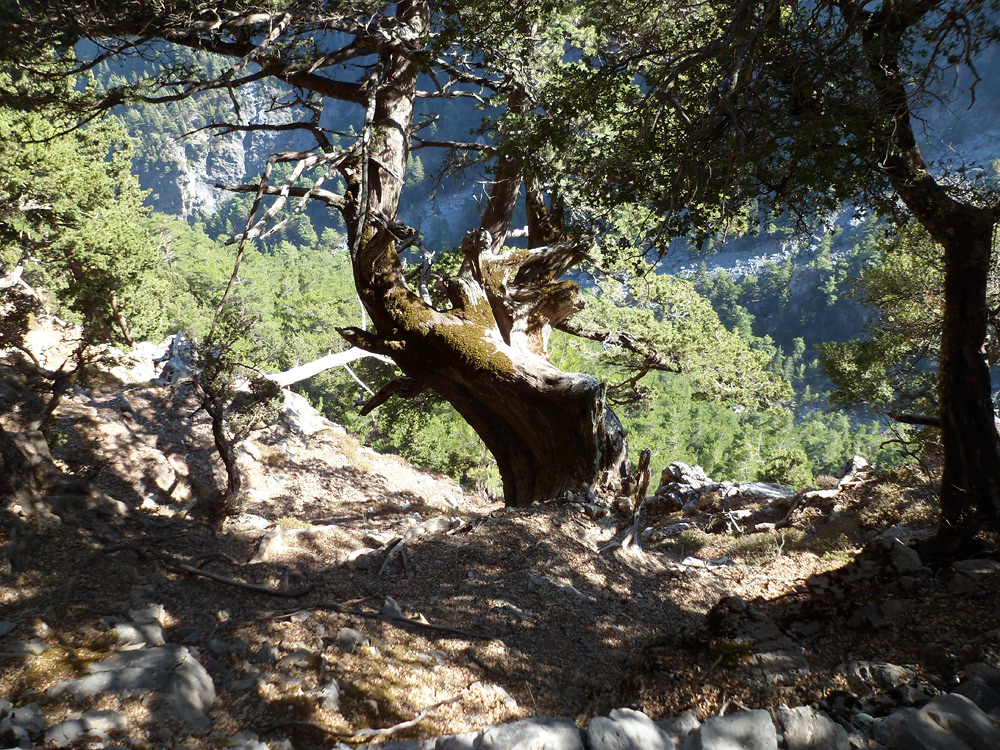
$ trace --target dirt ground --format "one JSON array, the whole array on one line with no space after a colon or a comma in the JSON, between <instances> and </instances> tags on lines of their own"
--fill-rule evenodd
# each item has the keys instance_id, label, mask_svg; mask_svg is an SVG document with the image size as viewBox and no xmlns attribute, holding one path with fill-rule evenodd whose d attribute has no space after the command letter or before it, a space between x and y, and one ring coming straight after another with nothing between
<instances>
[{"instance_id":1,"label":"dirt ground","mask_svg":"<svg viewBox=\"0 0 1000 750\"><path fill-rule=\"evenodd\" d=\"M162 603L166 641L191 647L216 683L211 730L176 740L175 747L210 748L245 730L268 742L288 738L297 749L325 747L364 728L394 727L428 711L421 721L390 736L399 739L456 733L530 716L569 716L581 722L616 707L631 706L659 719L689 710L704 718L731 702L752 707L832 705L844 694L859 698L840 665L858 659L884 660L914 670L914 689L928 696L948 688L968 661L998 661L1000 617L995 587L952 587L950 569L930 567L908 576L889 575L875 545L863 549L877 531L897 523L925 535L933 518L932 500L912 476L880 477L876 472L838 497L835 512L805 503L788 527L759 533L709 532L718 509L641 518L643 528L689 522L693 528L656 544L632 545L624 538L634 519L571 503L512 511L391 456L378 455L329 423L306 437L281 420L252 433L242 453L248 498L244 511L214 536L199 517L197 501L223 482L207 420L184 390L105 383L77 387L63 402L46 434L57 467L125 507L93 523L62 523L41 532L23 568L7 567L0 579L0 619L16 626L0 643L0 695L15 704L40 703L51 722L82 707L48 698L44 690L121 647L108 625L138 605ZM754 616L774 623L808 666L763 672L720 604L735 601L738 619ZM163 746L165 734L139 696L105 696L86 707L124 711L132 723L125 739L137 747ZM0 373L5 429L15 430L31 384L6 364ZM13 638L40 640L49 650L32 658L4 649ZM340 690L335 709L315 696L333 680ZM898 619L878 614L885 600L903 601Z\"/></svg>"}]
</instances>

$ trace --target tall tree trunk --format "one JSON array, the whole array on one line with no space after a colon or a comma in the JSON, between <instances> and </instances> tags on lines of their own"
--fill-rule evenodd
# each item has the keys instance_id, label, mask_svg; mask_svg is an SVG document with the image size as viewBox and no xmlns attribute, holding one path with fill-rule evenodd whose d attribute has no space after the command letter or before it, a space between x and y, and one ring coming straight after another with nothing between
<instances>
[{"instance_id":1,"label":"tall tree trunk","mask_svg":"<svg viewBox=\"0 0 1000 750\"><path fill-rule=\"evenodd\" d=\"M507 505L522 506L554 498L565 492L603 484L617 487L627 470L626 448L621 424L605 404L605 387L589 375L564 373L548 361L545 342L552 327L583 307L577 286L557 279L583 253L581 246L570 243L530 249L503 249L521 177L501 163L481 228L468 234L462 248L467 258L458 277L447 281L452 308L437 310L409 288L404 278L397 247L411 232L395 220L407 159L418 68L411 56L395 48L380 54L380 75L370 101L367 120L371 151L341 171L349 185L346 215L357 287L376 333L347 328L341 332L354 345L392 357L409 379L388 384L382 393L432 389L451 403L484 441L497 460ZM402 2L397 5L397 17L416 39L426 32L429 10L427 2Z\"/></svg>"},{"instance_id":2,"label":"tall tree trunk","mask_svg":"<svg viewBox=\"0 0 1000 750\"><path fill-rule=\"evenodd\" d=\"M863 42L870 73L878 94L879 124L885 140L876 140L876 149L888 147L874 168L883 171L910 212L944 250L945 273L944 314L939 364L938 392L944 459L941 494L942 512L938 539L943 548L956 548L980 527L1000 525L1000 438L995 423L990 375L985 350L989 314L986 295L991 259L995 211L957 200L934 178L920 151L913 130L910 100L900 62L903 38L935 4L884 3L877 11L865 14L861 4L839 0L848 18L865 18Z\"/></svg>"},{"instance_id":3,"label":"tall tree trunk","mask_svg":"<svg viewBox=\"0 0 1000 750\"><path fill-rule=\"evenodd\" d=\"M970 530L1000 522L1000 442L995 423L990 375L984 348L988 322L986 290L990 266L992 221L981 215L977 220L951 227L951 236L941 243L945 245L945 307L940 354L938 391L944 451L944 466L941 491L941 539L951 547Z\"/></svg>"}]
</instances>

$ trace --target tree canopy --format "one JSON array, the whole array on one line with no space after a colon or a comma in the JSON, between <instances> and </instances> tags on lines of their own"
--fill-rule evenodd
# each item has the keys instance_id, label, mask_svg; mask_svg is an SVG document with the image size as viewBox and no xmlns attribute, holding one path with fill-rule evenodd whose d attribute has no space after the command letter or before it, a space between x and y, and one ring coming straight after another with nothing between
<instances>
[{"instance_id":1,"label":"tree canopy","mask_svg":"<svg viewBox=\"0 0 1000 750\"><path fill-rule=\"evenodd\" d=\"M598 483L619 485L626 471L623 435L600 382L585 375L562 373L547 359L548 336L584 307L580 290L562 275L588 259L607 262L623 251L639 258L655 240L682 233L713 234L728 223L749 228L781 210L803 216L829 210L847 200L888 214L913 216L944 249L945 299L938 389L945 454L943 531L978 524L1000 514L1000 440L993 425L988 368L979 353L987 328L985 292L998 201L978 186L930 168L914 133L927 99L947 99L960 81L950 71L975 67L976 54L996 39L995 2L683 2L602 4L569 2L376 3L109 2L51 3L38 0L8 0L2 18L8 64L42 79L84 73L103 61L129 61L141 74L89 96L81 111L95 113L132 102L168 102L216 89L233 97L232 118L217 127L234 132L262 126L240 122L240 93L262 79L287 84L288 96L274 103L297 116L276 128L301 133L311 146L274 155L257 184L231 187L255 197L240 244L285 226L309 198L324 202L343 217L356 285L373 327L341 331L354 344L392 356L405 375L387 384L368 408L392 396L434 390L456 406L497 457L508 504L525 504ZM449 148L455 165L485 164L489 174L478 223L465 234L458 273L407 280L402 255L422 242L418 232L398 221L400 201L415 148ZM422 103L439 98L465 99L480 105L478 134L464 141L423 137L434 115ZM229 65L202 67L172 57L173 44L228 58ZM324 113L331 100L355 108L334 125ZM80 59L74 52L85 38L96 48ZM527 227L515 232L515 217L522 215Z\"/></svg>"}]
</instances>

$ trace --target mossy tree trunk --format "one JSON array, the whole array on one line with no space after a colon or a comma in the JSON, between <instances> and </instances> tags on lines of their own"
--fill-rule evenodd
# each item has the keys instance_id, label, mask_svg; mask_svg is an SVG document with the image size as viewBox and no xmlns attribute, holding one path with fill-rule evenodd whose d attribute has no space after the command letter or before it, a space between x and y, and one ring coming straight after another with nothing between
<instances>
[{"instance_id":1,"label":"mossy tree trunk","mask_svg":"<svg viewBox=\"0 0 1000 750\"><path fill-rule=\"evenodd\" d=\"M451 307L437 310L413 291L405 280L397 249L412 236L412 230L397 222L397 209L409 151L418 69L410 54L391 48L380 55L381 78L369 100L366 124L370 138L358 159L341 168L348 187L344 211L357 288L376 332L346 329L341 333L356 346L392 357L406 376L387 385L368 407L372 408L390 396L432 390L447 400L467 420L496 458L508 506L524 506L558 497L565 492L603 485L618 486L627 467L625 440L620 422L606 405L604 385L588 375L562 372L547 359L547 340L551 329L584 306L577 285L557 279L584 257L587 241L565 241L523 249L505 247L522 177L513 161L500 160L480 227L468 233L463 243L464 262L458 276L443 281ZM426 32L430 9L426 2L398 3L397 17L415 39Z\"/></svg>"}]
</instances>

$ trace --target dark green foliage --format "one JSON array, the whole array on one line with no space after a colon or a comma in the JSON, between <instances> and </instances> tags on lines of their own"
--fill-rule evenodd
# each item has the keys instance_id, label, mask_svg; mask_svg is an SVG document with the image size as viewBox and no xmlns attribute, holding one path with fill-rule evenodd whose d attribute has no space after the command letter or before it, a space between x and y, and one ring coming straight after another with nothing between
<instances>
[{"instance_id":1,"label":"dark green foliage","mask_svg":"<svg viewBox=\"0 0 1000 750\"><path fill-rule=\"evenodd\" d=\"M766 461L758 477L759 481L776 483L798 488L808 487L813 483L814 477L809 468L810 460L803 448L793 448L789 449L780 449L771 454Z\"/></svg>"},{"instance_id":2,"label":"dark green foliage","mask_svg":"<svg viewBox=\"0 0 1000 750\"><path fill-rule=\"evenodd\" d=\"M161 279L163 261L142 204L143 195L130 171L131 146L119 124L113 118L62 134L69 123L54 111L31 112L0 107L0 142L4 147L4 158L0 166L0 260L11 267L27 256L35 260L27 269L26 280L46 286L84 325L94 341L130 341L157 331L164 324L159 314L167 290ZM0 73L0 88L11 79ZM73 98L68 89L63 96ZM22 80L21 87L31 85Z\"/></svg>"}]
</instances>

